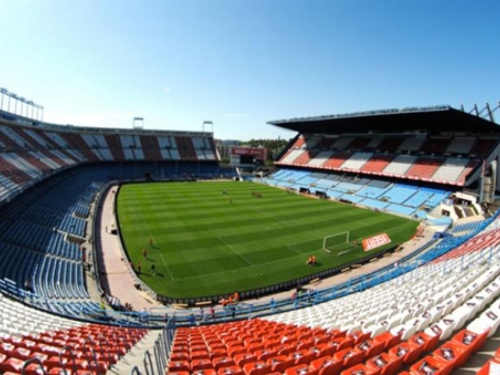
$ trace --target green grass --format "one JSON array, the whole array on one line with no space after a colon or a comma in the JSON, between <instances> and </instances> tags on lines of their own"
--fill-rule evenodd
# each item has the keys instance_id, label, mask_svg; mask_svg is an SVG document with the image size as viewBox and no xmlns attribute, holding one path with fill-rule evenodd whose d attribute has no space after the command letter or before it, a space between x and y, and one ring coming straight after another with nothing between
<instances>
[{"instance_id":1,"label":"green grass","mask_svg":"<svg viewBox=\"0 0 500 375\"><path fill-rule=\"evenodd\" d=\"M121 232L130 258L134 264L141 261L142 267L141 279L158 293L176 298L195 297L249 290L290 280L331 268L350 261L360 259L368 255L360 246L345 242L345 236L339 236L337 245L329 244L331 254L322 250L323 237L350 230L350 241L385 232L393 239L390 246L407 241L415 233L417 222L384 213L379 213L329 201L313 199L289 193L283 190L257 184L237 182L176 182L123 185L119 192L117 206ZM308 268L305 263L310 254L317 256L318 266ZM157 275L151 275L150 264L155 264ZM252 197L252 191L262 193L262 199ZM141 254L144 248L149 252L146 260ZM155 240L153 246L148 245L150 236ZM227 189L227 195L222 194L223 189ZM384 250L380 248L371 252Z\"/></svg>"}]
</instances>

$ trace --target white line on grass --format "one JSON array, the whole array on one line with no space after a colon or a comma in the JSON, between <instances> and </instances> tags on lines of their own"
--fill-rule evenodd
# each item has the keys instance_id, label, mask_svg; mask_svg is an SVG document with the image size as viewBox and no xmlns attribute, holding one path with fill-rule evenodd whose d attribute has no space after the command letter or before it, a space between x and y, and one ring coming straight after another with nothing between
<instances>
[{"instance_id":1,"label":"white line on grass","mask_svg":"<svg viewBox=\"0 0 500 375\"><path fill-rule=\"evenodd\" d=\"M177 279L183 280L187 280L201 278L205 277L209 275L211 276L213 275L227 273L227 274L234 273L238 272L241 268L240 269L236 269L220 271L213 272L200 275L196 275L179 278ZM255 264L249 267L243 267L246 268L251 268L264 266L275 263L279 263L284 261L284 259L277 259L263 263L257 264ZM298 256L296 255L289 258L293 259ZM302 263L302 259L298 262ZM300 253L300 255L305 255L302 253Z\"/></svg>"},{"instance_id":2,"label":"white line on grass","mask_svg":"<svg viewBox=\"0 0 500 375\"><path fill-rule=\"evenodd\" d=\"M172 281L176 281L175 280L169 267L163 256L163 255L159 249L158 252L165 266L166 267Z\"/></svg>"},{"instance_id":3,"label":"white line on grass","mask_svg":"<svg viewBox=\"0 0 500 375\"><path fill-rule=\"evenodd\" d=\"M162 259L163 263L165 266L169 274L172 281L175 281L172 273L160 250L155 248L156 252L159 254ZM148 220L144 214L143 210L141 209L140 211L144 221L146 222L148 229L150 239L151 237L154 241L153 237L149 224Z\"/></svg>"},{"instance_id":4,"label":"white line on grass","mask_svg":"<svg viewBox=\"0 0 500 375\"><path fill-rule=\"evenodd\" d=\"M290 249L299 254L305 254L296 249L291 245L286 245L286 247Z\"/></svg>"},{"instance_id":5,"label":"white line on grass","mask_svg":"<svg viewBox=\"0 0 500 375\"><path fill-rule=\"evenodd\" d=\"M284 226L280 221L273 216L267 213L250 206L248 208L252 210L260 215L267 217L271 219L276 222L273 224L271 224L266 227L265 231L267 231L272 227L276 225L278 225L282 227ZM289 222L293 222L291 219Z\"/></svg>"},{"instance_id":6,"label":"white line on grass","mask_svg":"<svg viewBox=\"0 0 500 375\"><path fill-rule=\"evenodd\" d=\"M301 241L290 243L284 246L298 253L299 254L307 254L295 248L294 245L303 244L318 241L322 239L323 238L318 238L320 239L313 239L309 240ZM310 251L314 251L321 250L319 249L315 249Z\"/></svg>"},{"instance_id":7,"label":"white line on grass","mask_svg":"<svg viewBox=\"0 0 500 375\"><path fill-rule=\"evenodd\" d=\"M217 237L220 241L226 245L226 247L227 247L251 266L253 267L255 265L245 257L238 252L229 244L221 237L219 237L221 236Z\"/></svg>"}]
</instances>

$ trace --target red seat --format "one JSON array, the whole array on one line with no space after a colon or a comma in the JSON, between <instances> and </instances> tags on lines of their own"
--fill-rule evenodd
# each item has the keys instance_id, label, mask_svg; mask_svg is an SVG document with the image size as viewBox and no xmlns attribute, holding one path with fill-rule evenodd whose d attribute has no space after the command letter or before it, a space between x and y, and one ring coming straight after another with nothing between
<instances>
[{"instance_id":1,"label":"red seat","mask_svg":"<svg viewBox=\"0 0 500 375\"><path fill-rule=\"evenodd\" d=\"M298 351L299 350L308 349L314 346L315 344L315 340L312 338L310 338L310 339L304 342L300 342L297 346Z\"/></svg>"},{"instance_id":2,"label":"red seat","mask_svg":"<svg viewBox=\"0 0 500 375\"><path fill-rule=\"evenodd\" d=\"M217 375L217 373L215 369L211 368L207 369L201 369L192 371L191 375Z\"/></svg>"},{"instance_id":3,"label":"red seat","mask_svg":"<svg viewBox=\"0 0 500 375\"><path fill-rule=\"evenodd\" d=\"M40 344L35 347L36 349L37 347L37 351L41 351L43 353L50 355L58 355L60 351L60 348L55 346L44 344Z\"/></svg>"},{"instance_id":4,"label":"red seat","mask_svg":"<svg viewBox=\"0 0 500 375\"><path fill-rule=\"evenodd\" d=\"M13 344L4 342L0 344L0 353L2 353L10 357L12 356L16 348L17 347Z\"/></svg>"},{"instance_id":5,"label":"red seat","mask_svg":"<svg viewBox=\"0 0 500 375\"><path fill-rule=\"evenodd\" d=\"M332 356L323 356L311 362L311 366L319 371L319 375L335 375L339 373L343 366L343 362L335 360Z\"/></svg>"},{"instance_id":6,"label":"red seat","mask_svg":"<svg viewBox=\"0 0 500 375\"><path fill-rule=\"evenodd\" d=\"M259 350L263 350L264 348L264 347L263 343L250 343L245 345L247 345L247 351L251 353L255 352Z\"/></svg>"},{"instance_id":7,"label":"red seat","mask_svg":"<svg viewBox=\"0 0 500 375\"><path fill-rule=\"evenodd\" d=\"M442 361L451 363L453 368L457 368L463 365L467 360L472 352L472 348L461 345L452 341L449 341L438 348L432 353L432 357L433 356L442 360Z\"/></svg>"},{"instance_id":8,"label":"red seat","mask_svg":"<svg viewBox=\"0 0 500 375\"><path fill-rule=\"evenodd\" d=\"M230 356L234 356L238 354L243 354L247 352L247 348L242 344L237 344L239 345L232 346L227 348L227 352Z\"/></svg>"},{"instance_id":9,"label":"red seat","mask_svg":"<svg viewBox=\"0 0 500 375\"><path fill-rule=\"evenodd\" d=\"M289 358L290 357L286 356L280 355L282 356L278 356L270 358L266 361L269 365L270 365L273 372L278 372L283 373L288 367L292 367L294 363L294 360Z\"/></svg>"},{"instance_id":10,"label":"red seat","mask_svg":"<svg viewBox=\"0 0 500 375\"><path fill-rule=\"evenodd\" d=\"M285 375L316 375L318 374L318 370L305 364L302 364L287 368L285 371Z\"/></svg>"},{"instance_id":11,"label":"red seat","mask_svg":"<svg viewBox=\"0 0 500 375\"><path fill-rule=\"evenodd\" d=\"M215 358L226 357L227 355L227 353L225 349L213 349L215 350L210 350L209 354L211 359L214 360Z\"/></svg>"},{"instance_id":12,"label":"red seat","mask_svg":"<svg viewBox=\"0 0 500 375\"><path fill-rule=\"evenodd\" d=\"M356 351L355 349L351 348L346 348L348 349L341 350L335 353L333 357L335 360L340 361L343 363L344 368L349 368L356 365L360 363L364 360L364 353L362 352Z\"/></svg>"},{"instance_id":13,"label":"red seat","mask_svg":"<svg viewBox=\"0 0 500 375\"><path fill-rule=\"evenodd\" d=\"M26 375L44 375L46 372L46 368L44 367L39 364L32 363L25 367L22 373Z\"/></svg>"},{"instance_id":14,"label":"red seat","mask_svg":"<svg viewBox=\"0 0 500 375\"><path fill-rule=\"evenodd\" d=\"M169 373L175 371L190 371L190 362L186 360L179 360L173 361L171 360L169 364Z\"/></svg>"},{"instance_id":15,"label":"red seat","mask_svg":"<svg viewBox=\"0 0 500 375\"><path fill-rule=\"evenodd\" d=\"M384 347L387 351L388 350L402 341L399 335L393 335L389 332L385 332L375 337L374 336L373 341L374 343L378 343L382 342L384 343Z\"/></svg>"},{"instance_id":16,"label":"red seat","mask_svg":"<svg viewBox=\"0 0 500 375\"><path fill-rule=\"evenodd\" d=\"M370 338L371 334L370 332L364 333L361 331L356 331L350 335L352 339L353 339L355 344L357 344Z\"/></svg>"},{"instance_id":17,"label":"red seat","mask_svg":"<svg viewBox=\"0 0 500 375\"><path fill-rule=\"evenodd\" d=\"M365 352L365 357L368 358L380 354L384 349L384 344L383 342L375 343L371 339L360 342L354 346L357 350Z\"/></svg>"},{"instance_id":18,"label":"red seat","mask_svg":"<svg viewBox=\"0 0 500 375\"><path fill-rule=\"evenodd\" d=\"M453 364L448 362L443 361L438 358L431 356L427 356L411 366L410 370L411 374L418 375L426 375L430 374L437 375L446 375L450 374L453 368Z\"/></svg>"},{"instance_id":19,"label":"red seat","mask_svg":"<svg viewBox=\"0 0 500 375\"><path fill-rule=\"evenodd\" d=\"M190 375L190 373L186 371L176 371L170 372L169 370L168 374L171 375Z\"/></svg>"},{"instance_id":20,"label":"red seat","mask_svg":"<svg viewBox=\"0 0 500 375\"><path fill-rule=\"evenodd\" d=\"M195 360L208 359L210 358L208 351L204 350L206 351L200 351L190 352L190 356L191 360Z\"/></svg>"},{"instance_id":21,"label":"red seat","mask_svg":"<svg viewBox=\"0 0 500 375\"><path fill-rule=\"evenodd\" d=\"M356 375L360 374L369 375L379 375L381 370L377 368L369 368L369 367L365 365L360 363L345 370L341 372L341 375Z\"/></svg>"},{"instance_id":22,"label":"red seat","mask_svg":"<svg viewBox=\"0 0 500 375\"><path fill-rule=\"evenodd\" d=\"M16 358L9 358L2 362L0 362L0 372L5 372L12 371L10 372L20 373L22 370L24 363L24 361Z\"/></svg>"},{"instance_id":23,"label":"red seat","mask_svg":"<svg viewBox=\"0 0 500 375\"><path fill-rule=\"evenodd\" d=\"M18 347L11 353L11 357L17 358L22 360L26 360L30 358L31 354L31 351L25 348L19 347Z\"/></svg>"},{"instance_id":24,"label":"red seat","mask_svg":"<svg viewBox=\"0 0 500 375\"><path fill-rule=\"evenodd\" d=\"M289 358L293 360L295 364L299 364L298 361L304 356L309 354L307 349L303 349L305 350L295 350L294 352L290 353Z\"/></svg>"},{"instance_id":25,"label":"red seat","mask_svg":"<svg viewBox=\"0 0 500 375\"><path fill-rule=\"evenodd\" d=\"M338 346L335 346L333 345L329 342L325 343L322 343L316 344L316 347L321 351L318 353L318 357L329 356L331 356L338 351Z\"/></svg>"},{"instance_id":26,"label":"red seat","mask_svg":"<svg viewBox=\"0 0 500 375\"><path fill-rule=\"evenodd\" d=\"M197 370L208 369L213 368L212 362L207 358L203 359L196 359L191 361L191 368L193 372Z\"/></svg>"},{"instance_id":27,"label":"red seat","mask_svg":"<svg viewBox=\"0 0 500 375\"><path fill-rule=\"evenodd\" d=\"M219 369L217 372L218 375L244 375L243 371L242 370L239 366L234 365L232 366L224 367Z\"/></svg>"},{"instance_id":28,"label":"red seat","mask_svg":"<svg viewBox=\"0 0 500 375\"><path fill-rule=\"evenodd\" d=\"M489 329L481 334L478 334L464 329L454 336L451 341L453 341L466 346L471 346L473 347L472 351L474 352L478 350L483 346L489 332Z\"/></svg>"},{"instance_id":29,"label":"red seat","mask_svg":"<svg viewBox=\"0 0 500 375\"><path fill-rule=\"evenodd\" d=\"M407 342L402 342L389 350L390 354L397 358L403 358L403 364L409 364L415 362L420 356L423 350L423 346L417 347L416 344L411 344Z\"/></svg>"},{"instance_id":30,"label":"red seat","mask_svg":"<svg viewBox=\"0 0 500 375\"><path fill-rule=\"evenodd\" d=\"M278 355L289 355L293 353L297 350L297 347L294 345L290 346L287 346L283 347L278 351Z\"/></svg>"},{"instance_id":31,"label":"red seat","mask_svg":"<svg viewBox=\"0 0 500 375\"><path fill-rule=\"evenodd\" d=\"M264 375L271 371L271 366L269 365L264 361L259 361L255 362L247 363L243 366L243 368L245 375Z\"/></svg>"},{"instance_id":32,"label":"red seat","mask_svg":"<svg viewBox=\"0 0 500 375\"><path fill-rule=\"evenodd\" d=\"M226 356L222 357L219 357L212 360L212 364L215 369L218 370L221 368L226 367L233 366L235 365L235 361L230 357Z\"/></svg>"},{"instance_id":33,"label":"red seat","mask_svg":"<svg viewBox=\"0 0 500 375\"><path fill-rule=\"evenodd\" d=\"M254 354L258 360L267 361L267 359L274 357L278 355L278 352L274 350L266 349L262 350L260 350L254 353Z\"/></svg>"},{"instance_id":34,"label":"red seat","mask_svg":"<svg viewBox=\"0 0 500 375\"><path fill-rule=\"evenodd\" d=\"M423 346L423 352L429 352L435 349L439 341L439 335L431 336L425 333L426 332L421 332L412 336L408 341L417 345L418 346Z\"/></svg>"},{"instance_id":35,"label":"red seat","mask_svg":"<svg viewBox=\"0 0 500 375\"><path fill-rule=\"evenodd\" d=\"M337 351L353 347L355 343L354 339L351 337L337 337L332 340L329 343L336 348Z\"/></svg>"},{"instance_id":36,"label":"red seat","mask_svg":"<svg viewBox=\"0 0 500 375\"><path fill-rule=\"evenodd\" d=\"M308 353L304 355L303 355L299 358L295 358L295 363L296 365L303 364L310 364L313 360L317 358L317 354L313 352L314 353Z\"/></svg>"},{"instance_id":37,"label":"red seat","mask_svg":"<svg viewBox=\"0 0 500 375\"><path fill-rule=\"evenodd\" d=\"M236 365L237 365L242 368L246 363L254 362L257 361L257 357L255 355L247 353L240 353L242 354L237 354L233 357Z\"/></svg>"},{"instance_id":38,"label":"red seat","mask_svg":"<svg viewBox=\"0 0 500 375\"><path fill-rule=\"evenodd\" d=\"M189 354L188 352L174 352L176 353L172 353L170 357L170 361L186 361L190 359Z\"/></svg>"},{"instance_id":39,"label":"red seat","mask_svg":"<svg viewBox=\"0 0 500 375\"><path fill-rule=\"evenodd\" d=\"M381 375L391 375L396 374L400 367L402 363L402 359L396 358L391 355L387 353L382 353L369 359L366 363L367 367L374 369L379 369Z\"/></svg>"}]
</instances>

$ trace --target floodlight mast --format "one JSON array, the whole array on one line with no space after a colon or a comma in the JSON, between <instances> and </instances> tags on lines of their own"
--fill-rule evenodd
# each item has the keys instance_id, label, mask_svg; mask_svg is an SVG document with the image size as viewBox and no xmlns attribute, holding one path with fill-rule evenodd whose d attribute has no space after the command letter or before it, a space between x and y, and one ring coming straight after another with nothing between
<instances>
[{"instance_id":1,"label":"floodlight mast","mask_svg":"<svg viewBox=\"0 0 500 375\"><path fill-rule=\"evenodd\" d=\"M204 120L206 121L203 121L202 127L202 131L205 132L205 127L211 126L209 127L211 127L211 131L213 134L213 121L209 120Z\"/></svg>"},{"instance_id":2,"label":"floodlight mast","mask_svg":"<svg viewBox=\"0 0 500 375\"><path fill-rule=\"evenodd\" d=\"M142 117L134 117L132 123L133 130L134 129L143 129L144 127L144 118Z\"/></svg>"},{"instance_id":3,"label":"floodlight mast","mask_svg":"<svg viewBox=\"0 0 500 375\"><path fill-rule=\"evenodd\" d=\"M45 108L37 104L30 100L28 100L13 93L4 88L0 88L1 99L0 102L0 110L4 111L28 118L35 119L33 120L43 121L43 109ZM11 99L14 99L14 110L15 111L11 112ZM8 100L7 103L6 108L4 108L4 100L6 95ZM31 115L30 117L29 110L31 106ZM19 112L18 109L18 101L19 103ZM23 110L23 104L25 105ZM34 113L36 108L36 114ZM40 115L40 111L41 109L41 117Z\"/></svg>"}]
</instances>

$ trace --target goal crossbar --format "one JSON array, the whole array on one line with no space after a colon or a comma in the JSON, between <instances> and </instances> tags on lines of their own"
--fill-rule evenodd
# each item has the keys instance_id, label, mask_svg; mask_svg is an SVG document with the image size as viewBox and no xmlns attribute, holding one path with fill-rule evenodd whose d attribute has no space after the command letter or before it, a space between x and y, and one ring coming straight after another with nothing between
<instances>
[{"instance_id":1,"label":"goal crossbar","mask_svg":"<svg viewBox=\"0 0 500 375\"><path fill-rule=\"evenodd\" d=\"M345 236L345 242L341 242L344 243L348 243L349 241L349 239L350 231L344 231L346 232L342 232L331 235L325 236L323 239L323 250L328 249L327 242L329 239L340 236Z\"/></svg>"}]
</instances>

